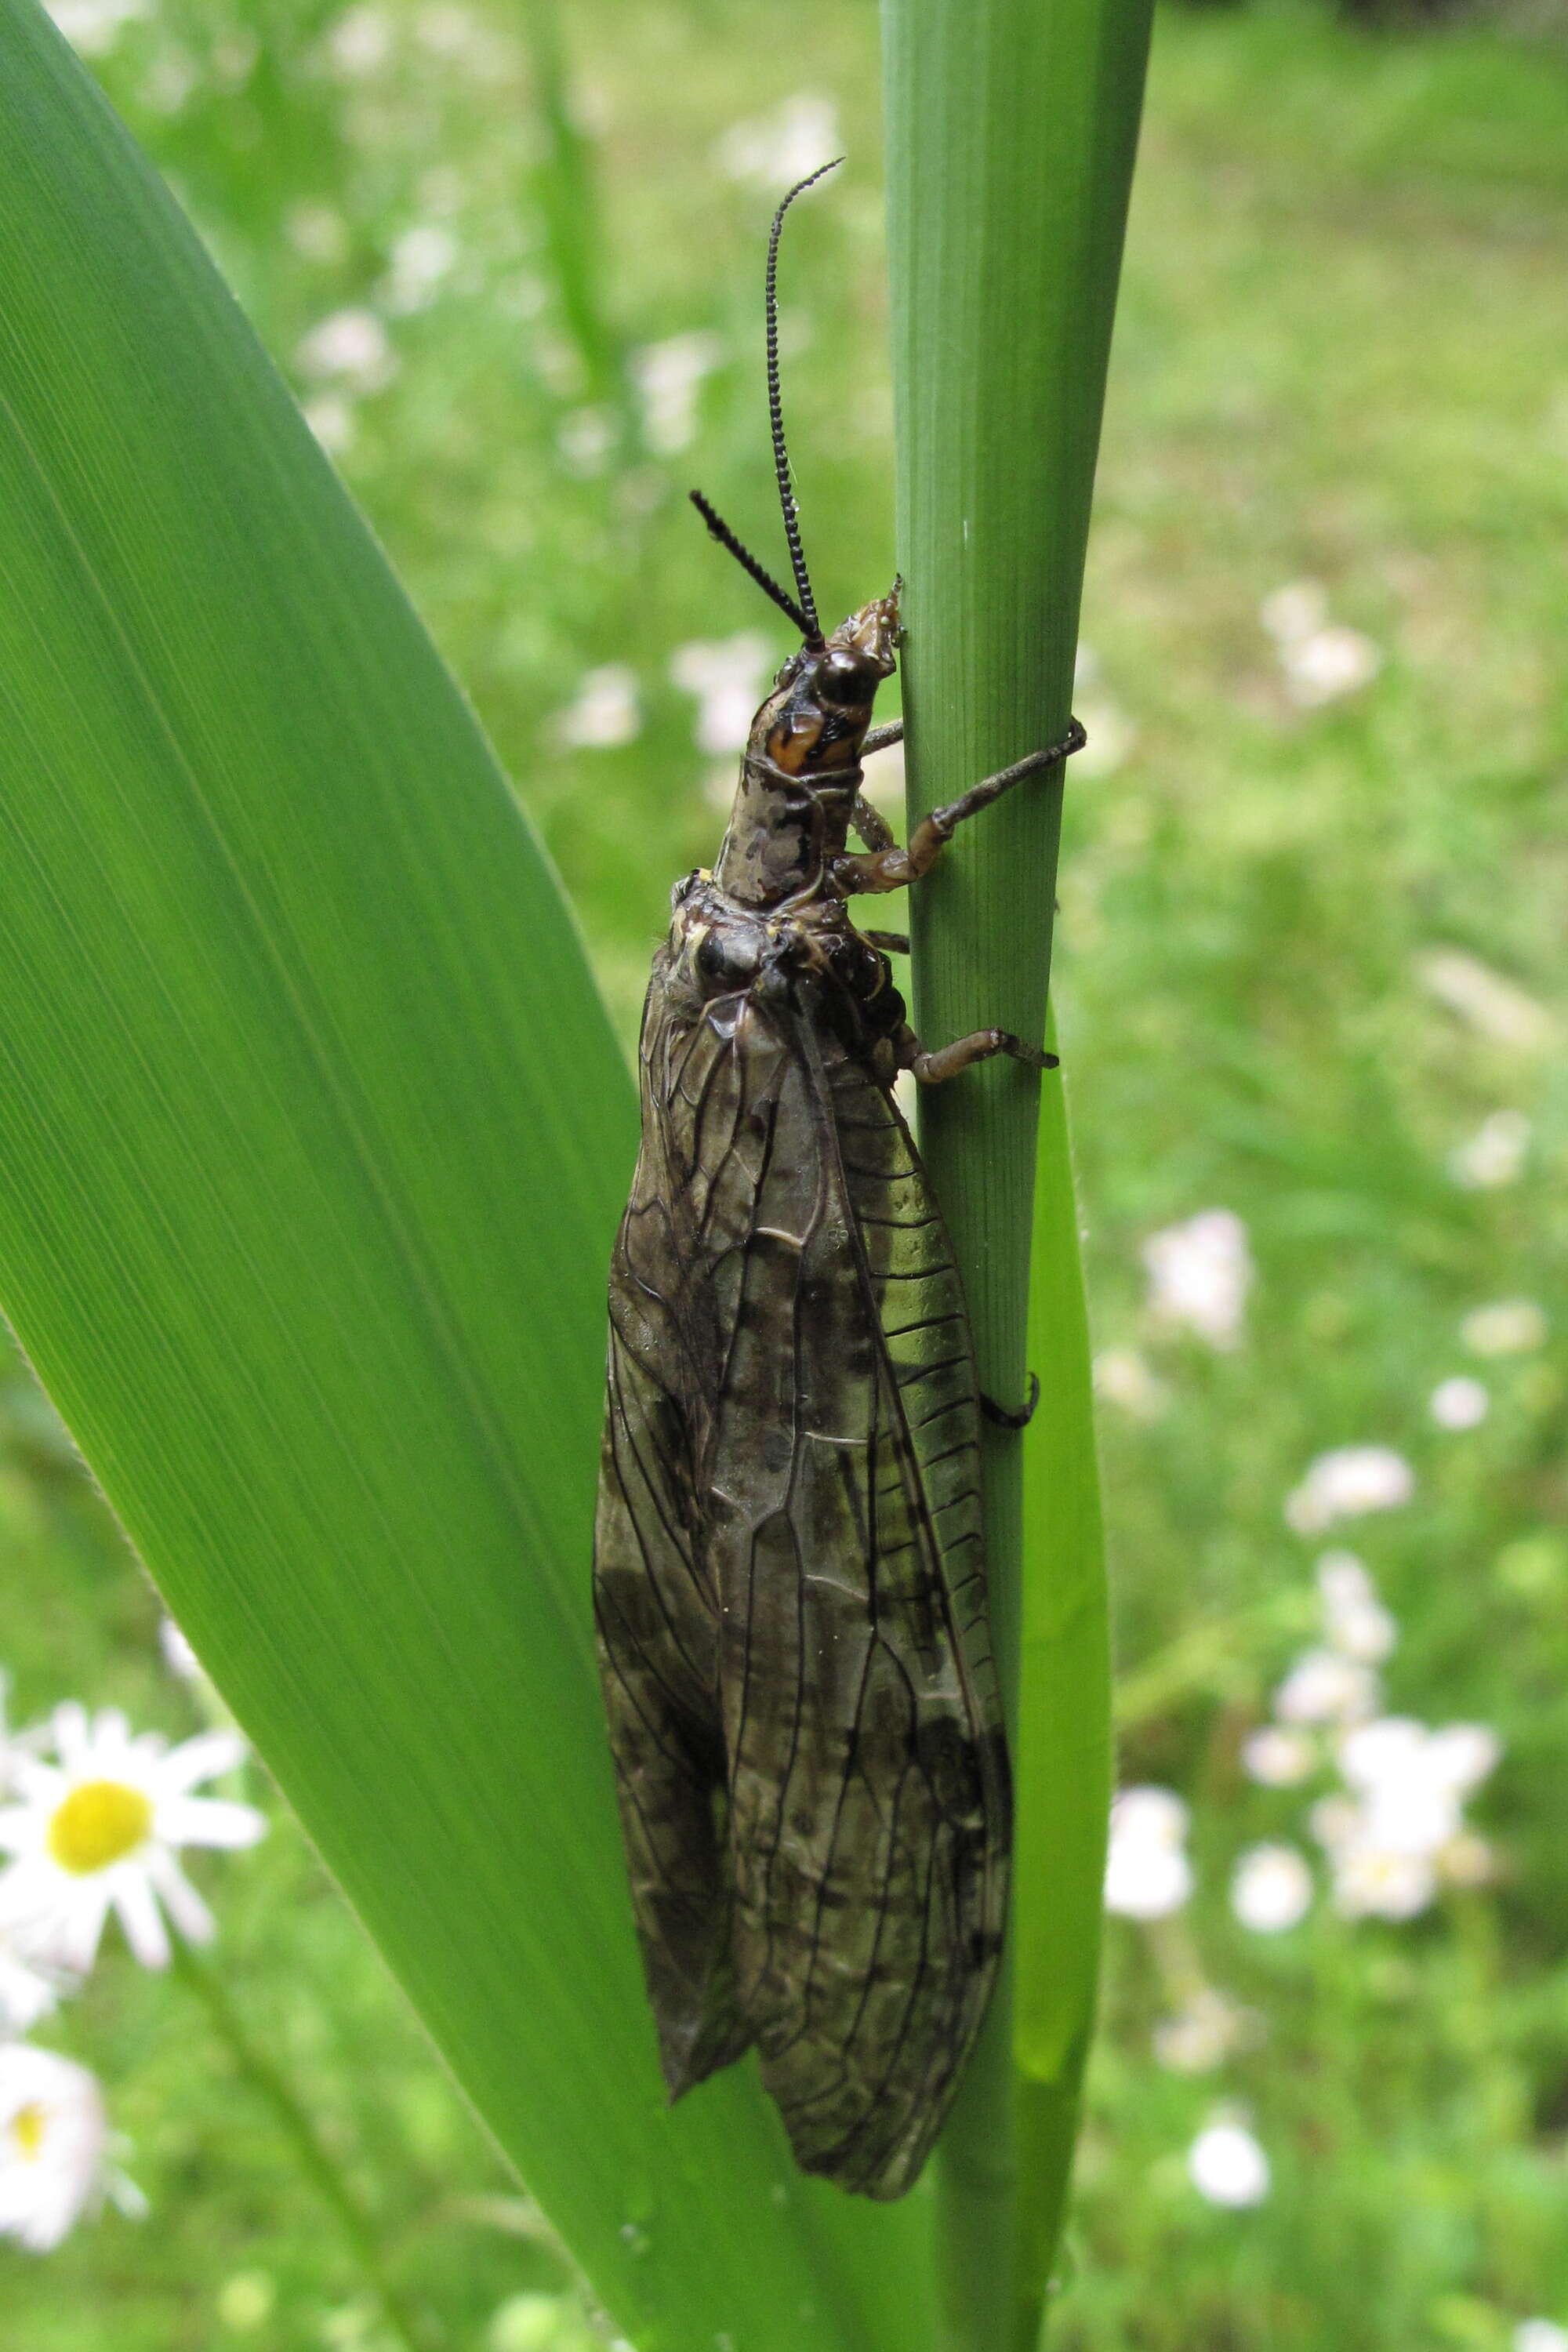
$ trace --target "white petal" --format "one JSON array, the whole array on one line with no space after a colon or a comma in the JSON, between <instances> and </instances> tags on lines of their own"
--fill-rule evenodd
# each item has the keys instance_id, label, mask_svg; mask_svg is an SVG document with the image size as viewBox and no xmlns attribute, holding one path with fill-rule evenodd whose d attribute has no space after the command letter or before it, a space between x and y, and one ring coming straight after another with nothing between
<instances>
[{"instance_id":1,"label":"white petal","mask_svg":"<svg viewBox=\"0 0 1568 2352\"><path fill-rule=\"evenodd\" d=\"M264 1835L268 1827L267 1818L253 1807L224 1800L178 1797L157 1808L156 1835L172 1846L193 1845L233 1850L251 1846Z\"/></svg>"},{"instance_id":2,"label":"white petal","mask_svg":"<svg viewBox=\"0 0 1568 2352\"><path fill-rule=\"evenodd\" d=\"M166 1790L186 1791L202 1782L235 1769L247 1759L247 1748L238 1735L226 1729L214 1729L187 1739L170 1752L161 1766L161 1785Z\"/></svg>"},{"instance_id":3,"label":"white petal","mask_svg":"<svg viewBox=\"0 0 1568 2352\"><path fill-rule=\"evenodd\" d=\"M216 1921L203 1898L182 1871L174 1855L162 1846L153 1846L145 1856L147 1874L159 1894L175 1927L189 1942L206 1943L216 1935Z\"/></svg>"},{"instance_id":4,"label":"white petal","mask_svg":"<svg viewBox=\"0 0 1568 2352\"><path fill-rule=\"evenodd\" d=\"M51 1727L55 1746L61 1759L68 1767L80 1759L89 1747L91 1735L87 1711L79 1701L66 1701L56 1707L51 1717Z\"/></svg>"},{"instance_id":5,"label":"white petal","mask_svg":"<svg viewBox=\"0 0 1568 2352\"><path fill-rule=\"evenodd\" d=\"M167 1965L172 1955L168 1934L144 1869L133 1866L114 1873L113 1903L133 1956L145 1967L160 1969Z\"/></svg>"},{"instance_id":6,"label":"white petal","mask_svg":"<svg viewBox=\"0 0 1568 2352\"><path fill-rule=\"evenodd\" d=\"M40 1926L38 1950L57 1957L61 1963L80 1976L89 1973L96 1958L110 1905L108 1886L101 1881L74 1888L69 1905L63 1906L52 1919Z\"/></svg>"}]
</instances>

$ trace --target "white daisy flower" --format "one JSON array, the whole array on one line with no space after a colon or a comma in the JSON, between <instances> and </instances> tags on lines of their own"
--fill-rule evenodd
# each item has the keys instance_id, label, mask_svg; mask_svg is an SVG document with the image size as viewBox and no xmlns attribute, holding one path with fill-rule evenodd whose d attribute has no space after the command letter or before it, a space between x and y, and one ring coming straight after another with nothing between
<instances>
[{"instance_id":1,"label":"white daisy flower","mask_svg":"<svg viewBox=\"0 0 1568 2352\"><path fill-rule=\"evenodd\" d=\"M1489 1408L1489 1395L1484 1384L1469 1375L1456 1375L1443 1381L1433 1392L1429 1402L1429 1410L1434 1422L1444 1430L1458 1432L1477 1427L1486 1418Z\"/></svg>"},{"instance_id":2,"label":"white daisy flower","mask_svg":"<svg viewBox=\"0 0 1568 2352\"><path fill-rule=\"evenodd\" d=\"M1312 1874L1304 1858L1294 1847L1279 1842L1250 1846L1238 1857L1231 1886L1231 1905L1240 1923L1258 1934L1272 1934L1286 1931L1299 1924L1310 1908L1313 1892Z\"/></svg>"},{"instance_id":3,"label":"white daisy flower","mask_svg":"<svg viewBox=\"0 0 1568 2352\"><path fill-rule=\"evenodd\" d=\"M1532 1122L1522 1111L1504 1108L1489 1114L1478 1130L1450 1154L1447 1165L1454 1181L1465 1189L1498 1189L1513 1183L1521 1175L1532 1137Z\"/></svg>"},{"instance_id":4,"label":"white daisy flower","mask_svg":"<svg viewBox=\"0 0 1568 2352\"><path fill-rule=\"evenodd\" d=\"M1411 1500L1415 1486L1414 1474L1405 1459L1391 1449L1375 1444L1339 1447L1313 1459L1302 1482L1287 1498L1284 1514L1288 1524L1301 1534L1320 1533L1338 1519L1399 1507Z\"/></svg>"},{"instance_id":5,"label":"white daisy flower","mask_svg":"<svg viewBox=\"0 0 1568 2352\"><path fill-rule=\"evenodd\" d=\"M1373 1580L1358 1557L1345 1550L1331 1550L1321 1556L1316 1570L1326 1634L1331 1647L1343 1656L1374 1665L1384 1660L1397 1643L1397 1623L1381 1602Z\"/></svg>"},{"instance_id":6,"label":"white daisy flower","mask_svg":"<svg viewBox=\"0 0 1568 2352\"><path fill-rule=\"evenodd\" d=\"M0 2042L26 2032L56 2006L60 1989L53 1976L34 1965L30 1957L24 1957L10 1938L0 1933Z\"/></svg>"},{"instance_id":7,"label":"white daisy flower","mask_svg":"<svg viewBox=\"0 0 1568 2352\"><path fill-rule=\"evenodd\" d=\"M1534 2317L1521 2321L1514 2330L1511 2340L1512 2352L1568 2352L1568 2330L1545 2318Z\"/></svg>"},{"instance_id":8,"label":"white daisy flower","mask_svg":"<svg viewBox=\"0 0 1568 2352\"><path fill-rule=\"evenodd\" d=\"M1248 1776L1264 1786L1292 1787L1310 1778L1319 1763L1318 1750L1308 1733L1270 1724L1258 1727L1244 1741L1240 1759Z\"/></svg>"},{"instance_id":9,"label":"white daisy flower","mask_svg":"<svg viewBox=\"0 0 1568 2352\"><path fill-rule=\"evenodd\" d=\"M12 1780L23 1801L0 1808L0 1848L14 1857L0 1874L0 1924L11 1927L31 1958L85 1973L92 1965L109 1912L115 1911L135 1958L150 1968L166 1965L172 1950L163 1912L186 1939L204 1942L215 1932L211 1912L179 1867L178 1850L185 1845L233 1849L252 1845L265 1832L265 1818L251 1806L190 1793L198 1785L235 1768L246 1754L242 1740L227 1730L205 1731L171 1749L158 1733L132 1736L123 1715L108 1708L92 1717L71 1702L56 1709L51 1722L58 1762L25 1756L13 1760Z\"/></svg>"},{"instance_id":10,"label":"white daisy flower","mask_svg":"<svg viewBox=\"0 0 1568 2352\"><path fill-rule=\"evenodd\" d=\"M1173 1792L1157 1786L1127 1788L1118 1795L1112 1807L1104 1893L1106 1908L1121 1916L1146 1920L1165 1916L1181 1908L1192 1892L1194 1876L1184 1845L1189 1819L1187 1807Z\"/></svg>"},{"instance_id":11,"label":"white daisy flower","mask_svg":"<svg viewBox=\"0 0 1568 2352\"><path fill-rule=\"evenodd\" d=\"M1354 1721L1373 1713L1381 1692L1378 1678L1367 1664L1324 1648L1313 1648L1300 1654L1274 1695L1274 1711L1282 1725L1300 1726Z\"/></svg>"},{"instance_id":12,"label":"white daisy flower","mask_svg":"<svg viewBox=\"0 0 1568 2352\"><path fill-rule=\"evenodd\" d=\"M1466 1346L1476 1354L1489 1358L1526 1352L1544 1344L1548 1332L1547 1318L1542 1307L1532 1300L1522 1298L1498 1301L1475 1309L1464 1318L1460 1331Z\"/></svg>"},{"instance_id":13,"label":"white daisy flower","mask_svg":"<svg viewBox=\"0 0 1568 2352\"><path fill-rule=\"evenodd\" d=\"M1194 2140L1188 2153L1188 2171L1194 2187L1208 2202L1237 2210L1258 2205L1268 2196L1272 2172L1266 2154L1257 2137L1240 2122L1223 2119L1213 2122Z\"/></svg>"},{"instance_id":14,"label":"white daisy flower","mask_svg":"<svg viewBox=\"0 0 1568 2352\"><path fill-rule=\"evenodd\" d=\"M1246 1225L1233 1211L1215 1207L1152 1234L1144 1244L1142 1253L1150 1281L1149 1305L1157 1320L1188 1327L1217 1349L1230 1349L1238 1344L1253 1269Z\"/></svg>"},{"instance_id":15,"label":"white daisy flower","mask_svg":"<svg viewBox=\"0 0 1568 2352\"><path fill-rule=\"evenodd\" d=\"M632 741L641 730L641 719L637 675L627 665L612 663L589 670L582 677L574 701L557 715L554 725L557 740L571 748L613 748Z\"/></svg>"},{"instance_id":16,"label":"white daisy flower","mask_svg":"<svg viewBox=\"0 0 1568 2352\"><path fill-rule=\"evenodd\" d=\"M722 641L692 641L678 648L670 658L669 674L675 685L698 698L699 708L695 737L699 749L711 754L731 753L744 742L773 661L769 640L757 631L744 631ZM732 792L732 772L726 792Z\"/></svg>"},{"instance_id":17,"label":"white daisy flower","mask_svg":"<svg viewBox=\"0 0 1568 2352\"><path fill-rule=\"evenodd\" d=\"M88 2070L54 2053L19 2042L0 2046L0 2235L11 2236L31 2252L44 2253L58 2245L105 2189L104 2162L109 2134L100 2084Z\"/></svg>"},{"instance_id":18,"label":"white daisy flower","mask_svg":"<svg viewBox=\"0 0 1568 2352\"><path fill-rule=\"evenodd\" d=\"M1162 1418L1172 1402L1169 1390L1152 1370L1142 1354L1131 1347L1103 1350L1093 1358L1093 1381L1096 1393L1114 1403L1137 1421L1152 1422Z\"/></svg>"}]
</instances>

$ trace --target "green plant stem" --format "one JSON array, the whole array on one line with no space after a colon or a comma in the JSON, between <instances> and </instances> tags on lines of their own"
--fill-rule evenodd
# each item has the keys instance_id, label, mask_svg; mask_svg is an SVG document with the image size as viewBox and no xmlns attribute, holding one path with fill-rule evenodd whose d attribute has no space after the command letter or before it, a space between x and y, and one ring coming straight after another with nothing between
<instances>
[{"instance_id":1,"label":"green plant stem","mask_svg":"<svg viewBox=\"0 0 1568 2352\"><path fill-rule=\"evenodd\" d=\"M908 633L904 674L911 818L1061 733L1068 709L1093 471L1149 30L1150 0L883 0L900 547ZM1062 785L1060 773L1012 793L963 835L912 906L916 1024L932 1044L995 1023L1036 1041L1044 1034ZM938 2246L946 2352L1003 2352L1036 2333L1047 2246L1021 2223L1012 1981L1002 1984L938 2157ZM1039 1084L1014 1062L994 1061L931 1098L921 1132L966 1281L983 1388L1008 1403L1023 1394ZM988 1433L984 1474L992 1613L1008 1711L1016 1731L1023 1636L1023 1447L1016 1436ZM1020 1861L1037 1842L1020 1806ZM1075 1396L1082 1390L1086 1339L1079 1334ZM1103 1787L1089 1787L1083 1805L1102 1808ZM1077 1938L1092 1954L1092 1919Z\"/></svg>"},{"instance_id":2,"label":"green plant stem","mask_svg":"<svg viewBox=\"0 0 1568 2352\"><path fill-rule=\"evenodd\" d=\"M376 2301L388 2334L407 2352L428 2352L407 2304L389 2275L385 2255L370 2216L282 2072L264 2054L247 2030L224 1985L209 1963L186 1945L175 1943L175 1972L201 2003L217 2036L229 2053L237 2074L267 2106L293 2150L300 2168L333 2216Z\"/></svg>"}]
</instances>

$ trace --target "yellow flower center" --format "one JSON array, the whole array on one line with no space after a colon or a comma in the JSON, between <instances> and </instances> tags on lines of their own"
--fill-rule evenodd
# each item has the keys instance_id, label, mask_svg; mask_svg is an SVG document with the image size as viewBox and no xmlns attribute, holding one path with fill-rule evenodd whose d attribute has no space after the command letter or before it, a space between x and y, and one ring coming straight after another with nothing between
<instances>
[{"instance_id":1,"label":"yellow flower center","mask_svg":"<svg viewBox=\"0 0 1568 2352\"><path fill-rule=\"evenodd\" d=\"M153 1806L146 1794L121 1782L101 1780L81 1783L70 1791L53 1814L47 1834L48 1848L53 1859L72 1874L88 1875L105 1868L135 1850L146 1838L152 1826Z\"/></svg>"},{"instance_id":2,"label":"yellow flower center","mask_svg":"<svg viewBox=\"0 0 1568 2352\"><path fill-rule=\"evenodd\" d=\"M26 2159L37 2158L41 2149L46 2131L46 2110L40 2102L31 2102L21 2106L11 2118L11 2130L19 2153Z\"/></svg>"}]
</instances>

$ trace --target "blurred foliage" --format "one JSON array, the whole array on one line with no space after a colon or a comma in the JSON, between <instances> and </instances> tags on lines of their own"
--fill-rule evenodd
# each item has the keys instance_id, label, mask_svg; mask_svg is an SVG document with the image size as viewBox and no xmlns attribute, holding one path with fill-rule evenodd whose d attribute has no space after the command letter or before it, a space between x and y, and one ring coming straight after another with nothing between
<instances>
[{"instance_id":1,"label":"blurred foliage","mask_svg":"<svg viewBox=\"0 0 1568 2352\"><path fill-rule=\"evenodd\" d=\"M1151 1384L1136 1412L1106 1402L1102 1440L1125 1704L1123 1779L1165 1781L1192 1802L1200 1892L1182 1924L1205 1977L1263 2020L1261 2038L1206 2075L1162 2069L1150 2035L1169 1998L1153 1938L1118 1921L1058 2340L1064 2352L1505 2347L1521 2315L1568 2316L1568 1860L1558 1817L1568 1726L1564 987L1568 394L1558 320L1568 244L1567 70L1554 55L1477 28L1371 39L1302 5L1162 19L1131 234L1083 625L1096 659L1079 704L1102 748L1071 781L1058 941L1058 1013L1073 1092L1098 1347L1138 1355ZM797 226L784 283L792 438L824 609L869 593L891 570L891 460L876 142L874 14L799 0L785 62L762 0L575 4L560 16L575 142L539 106L538 17L492 0L161 0L140 13L60 0L111 96L172 181L316 419L547 835L628 1038L670 879L710 852L731 762L693 748L693 701L669 675L678 647L754 630L783 650L767 608L692 523L683 496L695 478L765 551L775 542L760 390L759 237L776 187L843 141L852 171ZM100 2072L155 2218L141 2230L111 2215L44 2263L0 2251L0 2313L27 2352L167 2352L250 2340L286 2351L372 2340L345 2262L173 1988L123 1966L103 1972L56 2036ZM1401 1627L1386 1685L1399 1711L1490 1723L1507 1751L1473 1815L1501 1857L1500 1883L1399 1927L1314 1916L1277 1939L1247 1935L1224 1899L1236 1851L1259 1837L1304 1837L1302 1796L1249 1782L1238 1748L1312 1623L1312 1556L1280 1511L1313 1454L1357 1441L1397 1446L1416 1471L1413 1504L1348 1529ZM561 2275L356 1929L299 1841L283 1830L217 1883L227 1975L383 2213L405 2280L451 2345L567 2344L537 2302ZM19 1714L74 1693L181 1731L191 1713L157 1660L155 1605L19 1373L5 1395L0 1521ZM1219 1352L1150 1321L1139 1252L1150 1231L1217 1203L1246 1219L1258 1271L1243 1344ZM1382 659L1370 682L1316 705L1293 699L1261 602L1305 579ZM1244 2101L1275 2168L1271 2198L1247 2213L1205 2206L1186 2179L1185 2147L1219 2099ZM557 724L589 669L631 667L641 731L616 748L572 750ZM1547 1312L1548 1346L1489 1364L1466 1358L1458 1325L1477 1305L1527 1295ZM1460 1184L1452 1158L1499 1111L1531 1122L1511 1181ZM552 172L596 174L598 239L586 253L552 228ZM1467 1369L1491 1389L1489 1417L1462 1434L1433 1423L1432 1389ZM697 353L691 437L666 391ZM628 393L594 382L604 352L629 354Z\"/></svg>"}]
</instances>

